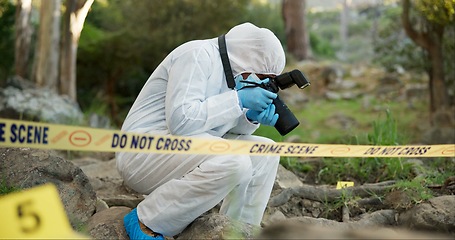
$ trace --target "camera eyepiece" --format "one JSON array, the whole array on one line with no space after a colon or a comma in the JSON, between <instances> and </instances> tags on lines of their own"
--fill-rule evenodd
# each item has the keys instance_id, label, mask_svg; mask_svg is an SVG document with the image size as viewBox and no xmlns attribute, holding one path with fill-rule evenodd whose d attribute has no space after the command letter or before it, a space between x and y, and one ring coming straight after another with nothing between
<instances>
[{"instance_id":1,"label":"camera eyepiece","mask_svg":"<svg viewBox=\"0 0 455 240\"><path fill-rule=\"evenodd\" d=\"M282 74L276 77L275 80L276 83L281 90L283 90L292 86L295 84L301 89L303 89L308 86L310 85L310 83L306 78L302 72L296 69L293 70Z\"/></svg>"}]
</instances>

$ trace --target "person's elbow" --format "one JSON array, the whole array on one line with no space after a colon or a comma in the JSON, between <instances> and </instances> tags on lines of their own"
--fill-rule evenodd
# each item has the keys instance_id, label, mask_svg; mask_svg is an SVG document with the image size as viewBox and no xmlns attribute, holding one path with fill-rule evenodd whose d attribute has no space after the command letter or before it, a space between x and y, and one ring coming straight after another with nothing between
<instances>
[{"instance_id":1,"label":"person's elbow","mask_svg":"<svg viewBox=\"0 0 455 240\"><path fill-rule=\"evenodd\" d=\"M201 131L204 125L202 121L198 120L198 111L195 109L190 107L184 110L181 108L173 112L167 119L167 123L169 131L171 135L190 135L195 134Z\"/></svg>"},{"instance_id":2,"label":"person's elbow","mask_svg":"<svg viewBox=\"0 0 455 240\"><path fill-rule=\"evenodd\" d=\"M171 116L167 118L167 124L169 132L172 135L183 135L185 130L185 123L186 121L183 115L176 114L172 114Z\"/></svg>"}]
</instances>

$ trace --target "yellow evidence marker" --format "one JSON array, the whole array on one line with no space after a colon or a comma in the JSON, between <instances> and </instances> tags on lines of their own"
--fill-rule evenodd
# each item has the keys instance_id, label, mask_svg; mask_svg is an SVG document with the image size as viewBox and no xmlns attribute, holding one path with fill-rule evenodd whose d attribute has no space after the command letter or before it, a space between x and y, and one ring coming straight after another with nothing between
<instances>
[{"instance_id":1,"label":"yellow evidence marker","mask_svg":"<svg viewBox=\"0 0 455 240\"><path fill-rule=\"evenodd\" d=\"M66 215L64 207L61 201L56 187L52 184L48 183L43 185L17 192L10 193L0 197L0 239L22 239L26 238L35 239L89 239L89 238L73 230Z\"/></svg>"},{"instance_id":2,"label":"yellow evidence marker","mask_svg":"<svg viewBox=\"0 0 455 240\"><path fill-rule=\"evenodd\" d=\"M346 181L338 181L337 184L336 189L341 189L349 187L353 187L354 186L354 182Z\"/></svg>"}]
</instances>

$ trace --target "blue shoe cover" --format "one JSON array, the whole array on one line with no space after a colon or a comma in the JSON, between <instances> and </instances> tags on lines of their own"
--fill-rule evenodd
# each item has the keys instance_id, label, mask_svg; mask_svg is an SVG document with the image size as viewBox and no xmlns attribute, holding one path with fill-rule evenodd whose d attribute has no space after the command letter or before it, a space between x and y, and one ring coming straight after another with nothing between
<instances>
[{"instance_id":1,"label":"blue shoe cover","mask_svg":"<svg viewBox=\"0 0 455 240\"><path fill-rule=\"evenodd\" d=\"M139 224L139 220L137 214L137 208L134 208L131 212L126 215L125 216L123 220L124 220L124 225L126 232L131 240L165 240L165 239L160 233L159 235L154 237L147 234L142 231Z\"/></svg>"}]
</instances>

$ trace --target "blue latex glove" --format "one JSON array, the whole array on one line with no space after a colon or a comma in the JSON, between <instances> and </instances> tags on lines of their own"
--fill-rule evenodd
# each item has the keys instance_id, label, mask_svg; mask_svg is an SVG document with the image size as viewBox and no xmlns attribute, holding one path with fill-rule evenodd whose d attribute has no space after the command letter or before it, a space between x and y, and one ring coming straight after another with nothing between
<instances>
[{"instance_id":1,"label":"blue latex glove","mask_svg":"<svg viewBox=\"0 0 455 240\"><path fill-rule=\"evenodd\" d=\"M248 110L246 114L247 118L252 121L256 121L262 124L270 126L274 126L279 118L279 114L275 113L276 108L274 104L270 104L264 111L260 112L258 111Z\"/></svg>"},{"instance_id":2,"label":"blue latex glove","mask_svg":"<svg viewBox=\"0 0 455 240\"><path fill-rule=\"evenodd\" d=\"M235 88L237 89L235 90L239 90L247 86L256 86L262 83L265 83L269 81L269 78L267 78L263 80L259 79L255 73L251 74L245 79L244 80L242 75L240 75L236 76L234 80L236 84Z\"/></svg>"},{"instance_id":3,"label":"blue latex glove","mask_svg":"<svg viewBox=\"0 0 455 240\"><path fill-rule=\"evenodd\" d=\"M247 108L251 110L258 111L262 112L263 111L270 105L277 96L277 94L264 89L259 87L247 87L241 89L237 91L239 99L243 107Z\"/></svg>"}]
</instances>

